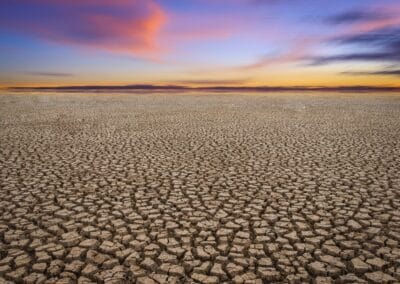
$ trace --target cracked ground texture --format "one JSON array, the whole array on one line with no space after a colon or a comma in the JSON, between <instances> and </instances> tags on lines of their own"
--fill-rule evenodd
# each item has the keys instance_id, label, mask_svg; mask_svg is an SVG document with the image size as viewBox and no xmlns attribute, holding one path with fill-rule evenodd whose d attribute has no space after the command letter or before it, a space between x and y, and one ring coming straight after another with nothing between
<instances>
[{"instance_id":1,"label":"cracked ground texture","mask_svg":"<svg viewBox=\"0 0 400 284\"><path fill-rule=\"evenodd\" d=\"M198 94L8 94L0 95L0 283L296 283L400 283L400 95L343 94L251 94L247 95L229 94L202 95Z\"/></svg>"}]
</instances>

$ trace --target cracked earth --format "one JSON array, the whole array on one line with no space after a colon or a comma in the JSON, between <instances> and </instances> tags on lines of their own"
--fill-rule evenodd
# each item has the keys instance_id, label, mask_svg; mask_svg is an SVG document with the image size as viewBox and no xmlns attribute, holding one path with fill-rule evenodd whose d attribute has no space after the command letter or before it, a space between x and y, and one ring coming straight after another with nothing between
<instances>
[{"instance_id":1,"label":"cracked earth","mask_svg":"<svg viewBox=\"0 0 400 284\"><path fill-rule=\"evenodd\" d=\"M276 283L400 283L400 97L393 95L344 94L260 95L131 94L2 94L0 98L0 283Z\"/></svg>"}]
</instances>

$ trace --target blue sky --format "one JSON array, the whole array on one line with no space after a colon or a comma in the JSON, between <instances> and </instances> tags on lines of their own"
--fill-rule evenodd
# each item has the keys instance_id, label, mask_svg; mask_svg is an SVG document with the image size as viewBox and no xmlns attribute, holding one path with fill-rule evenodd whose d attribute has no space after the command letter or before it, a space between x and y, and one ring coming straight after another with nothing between
<instances>
[{"instance_id":1,"label":"blue sky","mask_svg":"<svg viewBox=\"0 0 400 284\"><path fill-rule=\"evenodd\" d=\"M364 85L398 86L400 70L400 2L392 0L373 1L369 0L337 1L303 0L181 0L84 0L80 1L66 0L4 0L0 4L0 86L21 86L107 84L165 84L188 82L193 85L208 83L214 85L232 84L254 86L262 85L281 86L319 86Z\"/></svg>"}]
</instances>

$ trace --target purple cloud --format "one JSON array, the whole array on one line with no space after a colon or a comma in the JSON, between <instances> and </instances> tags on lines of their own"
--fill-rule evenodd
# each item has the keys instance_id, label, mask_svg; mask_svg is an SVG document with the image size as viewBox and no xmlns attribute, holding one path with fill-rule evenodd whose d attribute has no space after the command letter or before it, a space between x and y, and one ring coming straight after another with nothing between
<instances>
[{"instance_id":1,"label":"purple cloud","mask_svg":"<svg viewBox=\"0 0 400 284\"><path fill-rule=\"evenodd\" d=\"M72 1L64 0L27 0L9 1L0 2L0 29L14 31L55 42L59 42L114 51L138 54L150 52L156 49L155 43L157 34L164 22L166 17L165 13L154 0L86 0Z\"/></svg>"}]
</instances>

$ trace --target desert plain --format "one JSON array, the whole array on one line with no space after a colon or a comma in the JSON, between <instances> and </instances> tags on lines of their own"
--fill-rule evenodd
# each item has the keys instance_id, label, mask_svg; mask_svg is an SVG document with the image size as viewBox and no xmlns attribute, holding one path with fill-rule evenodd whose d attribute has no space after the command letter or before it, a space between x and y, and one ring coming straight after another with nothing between
<instances>
[{"instance_id":1,"label":"desert plain","mask_svg":"<svg viewBox=\"0 0 400 284\"><path fill-rule=\"evenodd\" d=\"M191 93L92 93L6 92L0 95L0 283L325 283L400 283L400 94L342 93L217 94Z\"/></svg>"}]
</instances>

